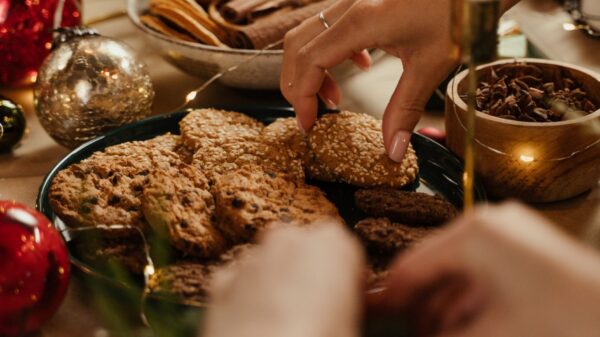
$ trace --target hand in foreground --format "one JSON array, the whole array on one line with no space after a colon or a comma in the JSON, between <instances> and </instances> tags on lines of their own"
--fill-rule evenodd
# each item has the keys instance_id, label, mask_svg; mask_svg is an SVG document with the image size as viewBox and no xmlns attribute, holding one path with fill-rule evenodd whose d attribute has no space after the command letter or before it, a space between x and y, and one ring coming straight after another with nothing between
<instances>
[{"instance_id":1,"label":"hand in foreground","mask_svg":"<svg viewBox=\"0 0 600 337\"><path fill-rule=\"evenodd\" d=\"M451 225L449 229L431 238L399 258L393 266L387 284L388 290L379 297L375 308L404 316L420 336L597 336L600 329L600 259L597 253L567 237L534 213L517 204L508 204L498 207L482 208Z\"/></svg>"},{"instance_id":2,"label":"hand in foreground","mask_svg":"<svg viewBox=\"0 0 600 337\"><path fill-rule=\"evenodd\" d=\"M362 275L364 262L359 245L341 225L332 221L327 223L315 224L309 228L293 228L279 229L269 233L257 249L230 268L222 271L215 276L212 303L207 315L205 337L310 337L358 337L362 300Z\"/></svg>"},{"instance_id":3,"label":"hand in foreground","mask_svg":"<svg viewBox=\"0 0 600 337\"><path fill-rule=\"evenodd\" d=\"M456 64L457 60L451 58L452 46L450 32L451 0L341 0L323 12L324 16L331 28L327 29L318 17L310 18L286 35L284 43L284 57L280 81L280 90L296 111L299 127L306 132L311 128L316 118L318 94L330 108L340 103L340 91L326 70L350 58L363 69L370 65L369 55L364 50L368 48L379 48L401 59L404 66L404 72L384 113L383 122L383 136L386 149L391 159L400 162L404 155L413 130L418 121L431 94ZM505 10L517 0L502 0Z\"/></svg>"}]
</instances>

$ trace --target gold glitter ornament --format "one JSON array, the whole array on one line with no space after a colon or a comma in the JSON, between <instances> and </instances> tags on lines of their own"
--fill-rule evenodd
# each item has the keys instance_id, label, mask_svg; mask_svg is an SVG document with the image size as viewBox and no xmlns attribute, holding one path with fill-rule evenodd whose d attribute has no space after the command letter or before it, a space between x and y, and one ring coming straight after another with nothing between
<instances>
[{"instance_id":1,"label":"gold glitter ornament","mask_svg":"<svg viewBox=\"0 0 600 337\"><path fill-rule=\"evenodd\" d=\"M34 92L34 102L37 115L42 125L51 137L60 144L69 148L73 148L112 129L144 118L150 115L154 92L146 65L136 59L134 51L124 43L99 35L93 30L85 28L61 30L55 40L52 53L48 56L40 68Z\"/></svg>"}]
</instances>

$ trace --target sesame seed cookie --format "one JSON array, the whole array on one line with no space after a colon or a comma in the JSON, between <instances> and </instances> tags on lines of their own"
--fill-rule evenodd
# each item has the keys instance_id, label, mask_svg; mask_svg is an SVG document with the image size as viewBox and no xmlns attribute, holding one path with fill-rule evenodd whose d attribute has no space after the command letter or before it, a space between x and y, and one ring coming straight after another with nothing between
<instances>
[{"instance_id":1,"label":"sesame seed cookie","mask_svg":"<svg viewBox=\"0 0 600 337\"><path fill-rule=\"evenodd\" d=\"M360 190L355 192L355 205L360 209L371 216L378 217L388 217L393 221L409 225L426 226L437 226L449 221L458 215L457 209L449 202L439 195L430 195L418 192L401 191L388 188L377 188Z\"/></svg>"},{"instance_id":2,"label":"sesame seed cookie","mask_svg":"<svg viewBox=\"0 0 600 337\"><path fill-rule=\"evenodd\" d=\"M310 149L307 137L302 134L298 128L295 118L292 117L288 118L280 118L275 121L264 128L261 134L262 141L271 145L284 148L288 150L292 158L300 160L307 176L313 179L324 181L335 181L334 175L328 171L326 167L320 163L316 161L314 154Z\"/></svg>"},{"instance_id":3,"label":"sesame seed cookie","mask_svg":"<svg viewBox=\"0 0 600 337\"><path fill-rule=\"evenodd\" d=\"M304 180L304 172L300 160L291 158L289 152L283 148L254 141L246 141L244 142L231 142L212 147L204 147L195 152L193 159L192 164L205 173L212 183L214 182L217 176L222 175L240 168L245 165L257 165L284 173L288 178Z\"/></svg>"},{"instance_id":4,"label":"sesame seed cookie","mask_svg":"<svg viewBox=\"0 0 600 337\"><path fill-rule=\"evenodd\" d=\"M182 163L180 166L167 169L157 169L150 174L148 182L144 189L142 201L143 214L154 231L167 237L172 245L181 252L187 255L205 258L216 257L227 248L226 241L213 224L214 212L214 200L209 191L208 181L202 172L191 166Z\"/></svg>"},{"instance_id":5,"label":"sesame seed cookie","mask_svg":"<svg viewBox=\"0 0 600 337\"><path fill-rule=\"evenodd\" d=\"M385 151L381 129L381 122L368 115L345 111L338 113L325 115L318 120L309 134L309 146L314 153L317 161L325 166L338 180L354 185L365 187L383 186L400 187L407 185L416 179L418 171L417 157L411 145L409 146L402 163L396 163L389 158Z\"/></svg>"},{"instance_id":6,"label":"sesame seed cookie","mask_svg":"<svg viewBox=\"0 0 600 337\"><path fill-rule=\"evenodd\" d=\"M212 147L221 145L225 143L234 142L256 141L265 125L242 113L212 109L201 109L192 111L180 121L180 128L184 144L189 149L195 151L201 148Z\"/></svg>"},{"instance_id":7,"label":"sesame seed cookie","mask_svg":"<svg viewBox=\"0 0 600 337\"><path fill-rule=\"evenodd\" d=\"M288 180L280 173L257 166L249 165L218 177L217 181L212 190L215 200L220 229L233 241L252 241L257 234L275 223L307 224L324 217L340 218L336 208L317 187L307 185L302 182Z\"/></svg>"},{"instance_id":8,"label":"sesame seed cookie","mask_svg":"<svg viewBox=\"0 0 600 337\"><path fill-rule=\"evenodd\" d=\"M184 146L183 141L181 136L168 133L153 138L146 141L150 146L159 147L173 152L179 155L180 159L185 163L190 164L194 153L186 147Z\"/></svg>"},{"instance_id":9,"label":"sesame seed cookie","mask_svg":"<svg viewBox=\"0 0 600 337\"><path fill-rule=\"evenodd\" d=\"M59 172L54 179L49 194L50 203L54 212L70 227L93 227L99 225L128 225L143 229L146 223L141 210L141 197L144 187L147 183L149 173L156 168L166 168L177 166L181 163L178 155L168 150L158 147L150 141L135 141L108 147L103 151L95 153L90 157Z\"/></svg>"}]
</instances>

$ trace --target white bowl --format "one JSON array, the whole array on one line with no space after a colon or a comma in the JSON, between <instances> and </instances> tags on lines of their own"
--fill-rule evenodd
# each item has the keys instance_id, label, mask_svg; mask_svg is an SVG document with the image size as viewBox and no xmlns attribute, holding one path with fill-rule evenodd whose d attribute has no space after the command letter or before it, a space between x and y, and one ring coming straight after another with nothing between
<instances>
[{"instance_id":1,"label":"white bowl","mask_svg":"<svg viewBox=\"0 0 600 337\"><path fill-rule=\"evenodd\" d=\"M260 51L245 49L230 49L210 46L199 43L188 42L174 39L159 33L145 26L140 20L140 15L148 9L150 0L128 0L128 14L131 20L144 34L149 44L158 51L171 63L191 75L206 79L224 70L242 63L236 70L224 74L219 80L222 84L233 87L251 89L279 89L279 77L283 55L283 50L268 50L257 56Z\"/></svg>"}]
</instances>

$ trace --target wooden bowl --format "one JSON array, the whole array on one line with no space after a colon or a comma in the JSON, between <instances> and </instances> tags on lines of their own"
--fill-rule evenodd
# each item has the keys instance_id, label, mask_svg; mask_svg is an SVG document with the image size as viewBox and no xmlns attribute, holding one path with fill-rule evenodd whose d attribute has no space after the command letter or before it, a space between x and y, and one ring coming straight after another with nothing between
<instances>
[{"instance_id":1,"label":"wooden bowl","mask_svg":"<svg viewBox=\"0 0 600 337\"><path fill-rule=\"evenodd\" d=\"M498 197L515 197L528 202L548 202L566 199L582 193L597 185L600 175L600 109L590 114L573 119L557 122L526 122L504 119L476 111L476 170L483 180L489 194ZM464 152L466 103L459 96L466 93L467 85L466 76L468 71L462 71L449 84L446 96L445 122L448 148L463 159ZM600 75L586 69L576 66L554 61L537 59L518 59L539 67L551 76L567 75L580 81L595 103L600 102ZM511 59L498 61L478 67L479 74L489 67L516 61Z\"/></svg>"}]
</instances>

